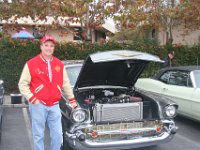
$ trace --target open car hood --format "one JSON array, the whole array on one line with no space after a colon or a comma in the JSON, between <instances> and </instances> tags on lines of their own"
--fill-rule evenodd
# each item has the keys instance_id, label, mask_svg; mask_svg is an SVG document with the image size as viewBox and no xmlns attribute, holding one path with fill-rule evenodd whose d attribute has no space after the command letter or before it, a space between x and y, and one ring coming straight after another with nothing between
<instances>
[{"instance_id":1,"label":"open car hood","mask_svg":"<svg viewBox=\"0 0 200 150\"><path fill-rule=\"evenodd\" d=\"M129 88L130 87L134 86L135 83L147 64L152 61L155 62L163 62L159 57L146 53L137 51L127 50L111 50L113 51L100 52L89 55L85 60L77 80L75 85L74 88L77 89L96 86L120 86Z\"/></svg>"}]
</instances>

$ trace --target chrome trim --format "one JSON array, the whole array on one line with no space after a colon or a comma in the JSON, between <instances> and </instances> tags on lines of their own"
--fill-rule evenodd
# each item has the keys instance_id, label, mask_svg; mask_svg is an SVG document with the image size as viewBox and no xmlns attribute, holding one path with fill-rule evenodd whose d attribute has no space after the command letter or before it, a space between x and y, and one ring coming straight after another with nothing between
<instances>
[{"instance_id":1,"label":"chrome trim","mask_svg":"<svg viewBox=\"0 0 200 150\"><path fill-rule=\"evenodd\" d=\"M175 124L174 121L170 120L162 120L160 121L164 124Z\"/></svg>"},{"instance_id":2,"label":"chrome trim","mask_svg":"<svg viewBox=\"0 0 200 150\"><path fill-rule=\"evenodd\" d=\"M162 120L163 124L168 124L169 125L168 129L166 126L164 126L167 132L170 133L171 133L171 131L175 129L176 130L178 130L178 127L176 126L174 121L170 120L163 120L163 122Z\"/></svg>"},{"instance_id":3,"label":"chrome trim","mask_svg":"<svg viewBox=\"0 0 200 150\"><path fill-rule=\"evenodd\" d=\"M0 84L3 84L5 82L2 80L0 80Z\"/></svg>"},{"instance_id":4,"label":"chrome trim","mask_svg":"<svg viewBox=\"0 0 200 150\"><path fill-rule=\"evenodd\" d=\"M124 103L108 104L104 104L96 103L94 107L93 108L93 113L94 121L95 123L102 122L110 122L115 121L122 122L126 121L141 120L143 119L143 103L141 102L135 102L133 103ZM119 112L121 112L120 116L119 113Z\"/></svg>"},{"instance_id":5,"label":"chrome trim","mask_svg":"<svg viewBox=\"0 0 200 150\"><path fill-rule=\"evenodd\" d=\"M78 90L82 90L95 89L103 89L101 88L105 89L107 88L110 89L108 88L121 89L128 89L128 87L119 86L105 85L99 85L97 86L90 86L78 88Z\"/></svg>"},{"instance_id":6,"label":"chrome trim","mask_svg":"<svg viewBox=\"0 0 200 150\"><path fill-rule=\"evenodd\" d=\"M88 109L84 109L79 107L80 108L73 109L70 115L70 119L75 123L79 124L82 123L87 120L88 120L89 114L87 110ZM73 113L77 111L81 111L80 110L84 112L85 113L85 117L84 121L81 122L76 122L73 117Z\"/></svg>"},{"instance_id":7,"label":"chrome trim","mask_svg":"<svg viewBox=\"0 0 200 150\"><path fill-rule=\"evenodd\" d=\"M169 141L173 138L178 128L177 126L176 128L174 121L172 120L161 120L164 126L164 130L156 135L151 136L149 137L145 137L139 136L136 138L132 138L116 141L106 141L101 142L99 141L97 142L90 139L86 139L85 141L79 141L77 135L81 135L75 133L80 133L86 135L86 134L79 130L76 130L74 134L71 134L66 132L64 135L65 138L63 139L67 140L72 143L72 146L82 150L87 149L85 150L90 150L97 149L95 150L108 149L118 149L143 147L147 146L156 145L168 142ZM85 124L85 128L90 127L91 124ZM150 130L154 128L153 127L151 128L145 128ZM82 126L83 128L81 129L84 129L84 126ZM143 131L143 129L140 130Z\"/></svg>"},{"instance_id":8,"label":"chrome trim","mask_svg":"<svg viewBox=\"0 0 200 150\"><path fill-rule=\"evenodd\" d=\"M148 142L160 141L165 139L170 136L170 134L165 132L166 133L161 134L163 135L152 137L145 137L137 139L128 140L120 141L111 142L103 143L96 143L86 140L84 144L89 146L89 147L93 146L92 147L108 146L115 145L115 146L120 145L118 146L123 145L136 144L140 143L140 144Z\"/></svg>"},{"instance_id":9,"label":"chrome trim","mask_svg":"<svg viewBox=\"0 0 200 150\"><path fill-rule=\"evenodd\" d=\"M177 111L178 105L174 103L172 103L167 105L166 105L163 110L163 114L166 118L171 119L172 119L177 115ZM174 106L175 108L175 114L174 115L170 117L171 116L167 116L166 112L166 108L170 106Z\"/></svg>"},{"instance_id":10,"label":"chrome trim","mask_svg":"<svg viewBox=\"0 0 200 150\"><path fill-rule=\"evenodd\" d=\"M120 149L133 148L144 147L154 145L156 145L168 142L172 139L174 135L166 132L164 132L164 133L158 136L148 137L142 137L137 139L133 139L110 142L102 143L96 143L88 140L82 141L84 142L79 142L76 136L76 134L65 134L65 136L68 136L64 139L67 140L68 140L72 147L75 147L82 150L94 150L92 149L98 150L105 149L103 150Z\"/></svg>"},{"instance_id":11,"label":"chrome trim","mask_svg":"<svg viewBox=\"0 0 200 150\"><path fill-rule=\"evenodd\" d=\"M158 56L143 52L126 50L113 50L111 51L107 51L98 53L94 53L90 55L90 57L93 63L104 62L114 61L125 60L141 60L148 61L161 62L165 62L158 57Z\"/></svg>"},{"instance_id":12,"label":"chrome trim","mask_svg":"<svg viewBox=\"0 0 200 150\"><path fill-rule=\"evenodd\" d=\"M118 130L106 131L97 131L98 133L98 135L103 135L110 134L108 135L117 134L123 134L121 135L125 134L126 135L134 133L139 133L152 131L156 131L156 127L152 128L154 127L150 128L141 128L127 129Z\"/></svg>"},{"instance_id":13,"label":"chrome trim","mask_svg":"<svg viewBox=\"0 0 200 150\"><path fill-rule=\"evenodd\" d=\"M87 123L83 122L85 123L81 123L81 124L77 126L73 126L70 131L72 133L73 133L78 130L87 129L92 129L93 125L86 122Z\"/></svg>"}]
</instances>

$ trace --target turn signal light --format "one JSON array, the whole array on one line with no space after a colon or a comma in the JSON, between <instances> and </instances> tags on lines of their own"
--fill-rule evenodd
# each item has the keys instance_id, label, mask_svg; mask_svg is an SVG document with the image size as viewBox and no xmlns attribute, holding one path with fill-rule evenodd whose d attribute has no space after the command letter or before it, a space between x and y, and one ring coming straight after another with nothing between
<instances>
[{"instance_id":1,"label":"turn signal light","mask_svg":"<svg viewBox=\"0 0 200 150\"><path fill-rule=\"evenodd\" d=\"M94 131L91 133L92 138L93 137L97 137L98 135L98 133Z\"/></svg>"},{"instance_id":2,"label":"turn signal light","mask_svg":"<svg viewBox=\"0 0 200 150\"><path fill-rule=\"evenodd\" d=\"M156 132L161 132L161 127L157 127L156 130Z\"/></svg>"}]
</instances>

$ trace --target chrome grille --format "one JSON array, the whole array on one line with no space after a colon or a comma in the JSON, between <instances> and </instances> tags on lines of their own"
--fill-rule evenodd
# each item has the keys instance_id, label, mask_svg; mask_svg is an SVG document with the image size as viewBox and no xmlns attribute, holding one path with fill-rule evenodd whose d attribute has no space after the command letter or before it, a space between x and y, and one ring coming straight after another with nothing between
<instances>
[{"instance_id":1,"label":"chrome grille","mask_svg":"<svg viewBox=\"0 0 200 150\"><path fill-rule=\"evenodd\" d=\"M163 133L163 124L159 121L146 121L144 122L137 122L127 123L111 124L97 125L93 125L92 130L92 131L87 132L86 130L85 132L87 136L87 139L92 141L99 142L105 142L110 140L113 141L121 139L128 139L153 136ZM97 136L96 137L92 136L91 132L96 132L97 134ZM158 132L158 128L160 129Z\"/></svg>"},{"instance_id":2,"label":"chrome grille","mask_svg":"<svg viewBox=\"0 0 200 150\"><path fill-rule=\"evenodd\" d=\"M141 120L143 116L143 104L142 102L138 102L136 103L128 103L110 104L96 104L94 108L93 115L94 113L94 119L95 123L102 122L115 122L115 121L119 122L130 121L137 120Z\"/></svg>"}]
</instances>

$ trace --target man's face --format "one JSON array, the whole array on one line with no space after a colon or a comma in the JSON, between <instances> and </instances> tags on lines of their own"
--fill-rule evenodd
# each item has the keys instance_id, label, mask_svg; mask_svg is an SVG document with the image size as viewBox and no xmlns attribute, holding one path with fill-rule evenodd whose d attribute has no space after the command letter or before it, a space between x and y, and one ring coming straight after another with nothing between
<instances>
[{"instance_id":1,"label":"man's face","mask_svg":"<svg viewBox=\"0 0 200 150\"><path fill-rule=\"evenodd\" d=\"M41 44L40 48L41 48L42 55L45 57L51 57L53 53L55 48L55 44L51 41L46 41L46 42Z\"/></svg>"},{"instance_id":2,"label":"man's face","mask_svg":"<svg viewBox=\"0 0 200 150\"><path fill-rule=\"evenodd\" d=\"M170 59L173 59L174 57L174 53L169 53L168 55Z\"/></svg>"}]
</instances>

